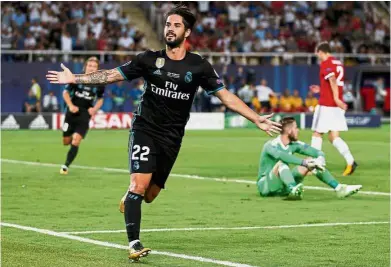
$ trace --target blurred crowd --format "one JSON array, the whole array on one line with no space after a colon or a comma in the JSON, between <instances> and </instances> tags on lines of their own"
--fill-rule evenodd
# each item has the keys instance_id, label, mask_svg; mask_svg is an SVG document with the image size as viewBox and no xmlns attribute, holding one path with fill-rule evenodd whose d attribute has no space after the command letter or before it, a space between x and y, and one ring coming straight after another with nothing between
<instances>
[{"instance_id":1,"label":"blurred crowd","mask_svg":"<svg viewBox=\"0 0 391 267\"><path fill-rule=\"evenodd\" d=\"M229 75L225 66L221 74L224 80L225 85L228 90L243 100L246 104L259 113L272 112L294 113L295 112L314 112L315 108L318 104L319 94L316 94L309 90L298 90L294 88L286 88L282 93L278 92L269 86L266 79L261 79L259 83L257 84L247 76L242 67L239 67L235 76ZM390 111L390 89L386 82L384 77L379 76L366 79L358 92L354 91L351 81L345 79L343 95L343 100L348 106L348 112L359 110L375 114L382 114L389 117ZM101 109L104 112L130 112L136 110L144 92L144 83L142 79L138 79L130 84L130 86L123 81L110 85L106 86L104 97L104 103ZM31 79L31 86L23 103L22 107L22 111L27 113L36 112L60 112L64 110L65 104L62 98L62 92L59 90L42 90L37 78ZM217 97L213 95L210 96L205 93L201 87L196 94L192 108L192 112L229 112ZM300 95L300 92L306 92L305 96ZM360 101L356 100L360 95Z\"/></svg>"},{"instance_id":2,"label":"blurred crowd","mask_svg":"<svg viewBox=\"0 0 391 267\"><path fill-rule=\"evenodd\" d=\"M118 2L98 1L92 2L66 2L46 1L44 2L2 2L1 9L1 46L2 50L12 49L15 50L55 50L63 52L82 50L117 51L139 51L146 49L145 34L137 29L126 14L121 9L121 4ZM36 59L40 61L47 59L44 55Z\"/></svg>"},{"instance_id":3,"label":"blurred crowd","mask_svg":"<svg viewBox=\"0 0 391 267\"><path fill-rule=\"evenodd\" d=\"M139 79L128 84L123 81L113 84L108 85L105 87L104 98L104 102L101 111L106 112L129 112L133 111L137 108L142 96L144 92L144 83L142 79ZM48 90L44 87L41 87L40 82L36 77L31 79L31 87L28 89L27 94L23 101L21 111L27 113L54 112L61 112L65 110L66 105L62 97L62 90Z\"/></svg>"},{"instance_id":4,"label":"blurred crowd","mask_svg":"<svg viewBox=\"0 0 391 267\"><path fill-rule=\"evenodd\" d=\"M287 2L283 1L231 2L219 2L197 1L189 2L190 8L197 17L197 23L188 43L189 49L200 51L233 52L313 52L317 43L321 41L329 41L335 52L342 53L389 53L389 29L381 17L377 17L368 2L337 2L323 1L313 2L301 1ZM154 2L163 14L173 7L173 2Z\"/></svg>"}]
</instances>

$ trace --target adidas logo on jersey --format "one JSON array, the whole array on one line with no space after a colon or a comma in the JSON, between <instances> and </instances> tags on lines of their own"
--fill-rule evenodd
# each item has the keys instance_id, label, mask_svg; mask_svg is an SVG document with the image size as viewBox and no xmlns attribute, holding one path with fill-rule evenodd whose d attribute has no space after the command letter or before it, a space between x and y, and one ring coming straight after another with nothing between
<instances>
[{"instance_id":1,"label":"adidas logo on jersey","mask_svg":"<svg viewBox=\"0 0 391 267\"><path fill-rule=\"evenodd\" d=\"M4 129L20 129L20 125L17 122L14 116L13 115L9 115L3 122L1 125L1 128Z\"/></svg>"},{"instance_id":2,"label":"adidas logo on jersey","mask_svg":"<svg viewBox=\"0 0 391 267\"><path fill-rule=\"evenodd\" d=\"M158 69L152 73L155 75L162 75L161 71L159 70L161 69Z\"/></svg>"},{"instance_id":3,"label":"adidas logo on jersey","mask_svg":"<svg viewBox=\"0 0 391 267\"><path fill-rule=\"evenodd\" d=\"M49 129L49 125L46 122L42 115L38 115L29 125L29 129Z\"/></svg>"}]
</instances>

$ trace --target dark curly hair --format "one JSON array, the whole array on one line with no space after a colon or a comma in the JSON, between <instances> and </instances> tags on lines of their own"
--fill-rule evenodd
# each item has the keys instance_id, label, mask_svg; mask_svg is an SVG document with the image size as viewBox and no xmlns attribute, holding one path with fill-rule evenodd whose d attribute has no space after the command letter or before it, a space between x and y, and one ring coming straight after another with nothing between
<instances>
[{"instance_id":1,"label":"dark curly hair","mask_svg":"<svg viewBox=\"0 0 391 267\"><path fill-rule=\"evenodd\" d=\"M165 19L166 20L171 15L178 15L182 17L183 18L183 22L186 30L188 29L192 30L194 26L196 21L196 17L195 16L190 10L187 6L187 5L182 3L177 5L166 14Z\"/></svg>"}]
</instances>

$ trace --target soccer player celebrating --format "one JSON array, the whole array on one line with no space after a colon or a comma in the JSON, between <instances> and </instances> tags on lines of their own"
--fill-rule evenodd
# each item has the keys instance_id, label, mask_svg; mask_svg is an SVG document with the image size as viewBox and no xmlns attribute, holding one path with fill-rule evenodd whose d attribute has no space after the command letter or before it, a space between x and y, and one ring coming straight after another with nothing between
<instances>
[{"instance_id":1,"label":"soccer player celebrating","mask_svg":"<svg viewBox=\"0 0 391 267\"><path fill-rule=\"evenodd\" d=\"M135 115L129 139L129 153L130 185L120 204L120 211L125 213L125 221L129 244L129 259L136 260L149 254L150 249L144 248L139 239L141 215L141 204L143 199L146 203L151 203L163 188L178 155L194 97L199 85L209 94L214 94L230 109L237 112L251 121L260 129L271 135L280 131L279 124L268 119L273 115L261 116L252 110L233 94L228 91L211 65L206 59L197 54L187 52L185 48L185 41L189 36L196 21L195 17L186 6L177 6L167 13L164 31L166 48L159 51L147 51L139 54L131 61L117 68L109 70L101 70L93 73L82 75L74 75L66 67L61 65L63 72L49 71L47 77L52 83L101 84L106 84L143 77L145 81L145 92Z\"/></svg>"},{"instance_id":2,"label":"soccer player celebrating","mask_svg":"<svg viewBox=\"0 0 391 267\"><path fill-rule=\"evenodd\" d=\"M339 152L345 159L347 164L342 176L352 175L358 165L355 161L346 142L339 137L339 131L348 131L347 123L345 117L345 113L347 106L342 100L343 89L344 85L344 68L341 62L335 58L330 54L331 50L330 46L326 41L318 45L316 49L316 53L321 62L320 69L320 86L311 84L310 89L316 93L320 91L320 97L319 104L315 109L312 127L313 133L311 145L319 150L322 150L322 137L324 133L329 133L329 141L336 147Z\"/></svg>"},{"instance_id":3,"label":"soccer player celebrating","mask_svg":"<svg viewBox=\"0 0 391 267\"><path fill-rule=\"evenodd\" d=\"M261 196L287 196L288 199L301 199L303 190L303 181L308 172L312 171L320 181L324 182L335 190L338 197L347 197L357 192L361 189L362 185L350 185L340 184L325 167L325 162L324 153L302 142L298 141L299 131L295 120L292 116L281 119L282 131L281 135L276 138L265 143L261 155L259 166L259 171L257 185L258 190ZM293 155L291 155L296 153L312 157L303 160ZM287 166L290 164L299 165L292 170Z\"/></svg>"},{"instance_id":4,"label":"soccer player celebrating","mask_svg":"<svg viewBox=\"0 0 391 267\"><path fill-rule=\"evenodd\" d=\"M82 139L85 138L89 128L89 120L101 107L103 103L104 86L96 86L79 84L79 85L66 82L67 84L63 93L64 100L67 106L63 128L63 145L71 145L66 158L65 164L61 166L60 173L63 174L68 174L68 170L70 165L76 157ZM89 57L85 63L83 69L86 74L92 73L98 70L99 64L99 60L95 57ZM93 106L95 100L97 101Z\"/></svg>"}]
</instances>

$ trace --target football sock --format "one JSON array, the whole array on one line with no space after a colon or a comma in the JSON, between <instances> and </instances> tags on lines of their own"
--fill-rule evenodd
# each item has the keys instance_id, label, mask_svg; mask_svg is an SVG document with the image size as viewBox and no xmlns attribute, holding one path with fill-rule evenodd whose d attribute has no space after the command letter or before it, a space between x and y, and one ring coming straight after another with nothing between
<instances>
[{"instance_id":1,"label":"football sock","mask_svg":"<svg viewBox=\"0 0 391 267\"><path fill-rule=\"evenodd\" d=\"M354 161L354 159L351 153L347 144L339 137L338 137L332 142L334 146L345 159L348 165L352 165Z\"/></svg>"},{"instance_id":2,"label":"football sock","mask_svg":"<svg viewBox=\"0 0 391 267\"><path fill-rule=\"evenodd\" d=\"M77 146L71 145L71 146L68 152L67 157L65 164L68 168L71 163L72 163L76 156L78 152L79 147Z\"/></svg>"},{"instance_id":3,"label":"football sock","mask_svg":"<svg viewBox=\"0 0 391 267\"><path fill-rule=\"evenodd\" d=\"M128 239L129 242L140 239L139 238L141 218L141 206L143 198L144 197L136 193L128 192L127 196L124 203L125 203L125 210L124 214Z\"/></svg>"},{"instance_id":4,"label":"football sock","mask_svg":"<svg viewBox=\"0 0 391 267\"><path fill-rule=\"evenodd\" d=\"M320 137L318 137L312 136L311 142L311 146L315 148L315 149L322 150L322 143L323 139Z\"/></svg>"},{"instance_id":5,"label":"football sock","mask_svg":"<svg viewBox=\"0 0 391 267\"><path fill-rule=\"evenodd\" d=\"M284 164L282 164L279 168L279 174L280 178L283 182L284 184L288 186L288 188L292 188L292 187L296 186L296 183L292 174L288 166Z\"/></svg>"},{"instance_id":6,"label":"football sock","mask_svg":"<svg viewBox=\"0 0 391 267\"><path fill-rule=\"evenodd\" d=\"M334 189L336 189L339 184L339 183L332 175L328 170L322 171L321 171L314 169L312 172L315 174L318 179L328 185Z\"/></svg>"},{"instance_id":7,"label":"football sock","mask_svg":"<svg viewBox=\"0 0 391 267\"><path fill-rule=\"evenodd\" d=\"M299 172L298 167L296 167L292 170L292 174L294 178L294 179L298 185L299 182L300 183L302 183L304 179L304 175Z\"/></svg>"}]
</instances>

